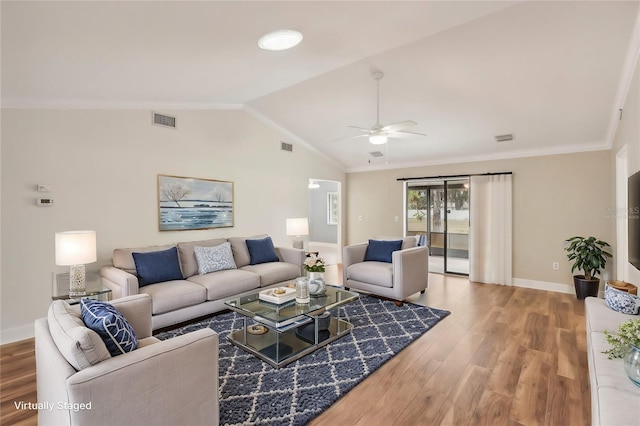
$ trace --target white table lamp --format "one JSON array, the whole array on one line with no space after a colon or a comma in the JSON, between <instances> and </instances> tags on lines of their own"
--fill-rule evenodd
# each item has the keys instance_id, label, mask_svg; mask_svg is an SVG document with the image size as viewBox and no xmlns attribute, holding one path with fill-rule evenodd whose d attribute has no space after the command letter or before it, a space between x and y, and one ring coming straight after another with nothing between
<instances>
[{"instance_id":1,"label":"white table lamp","mask_svg":"<svg viewBox=\"0 0 640 426\"><path fill-rule=\"evenodd\" d=\"M286 218L286 235L293 237L293 248L303 249L303 241L301 237L309 234L308 218Z\"/></svg>"},{"instance_id":2,"label":"white table lamp","mask_svg":"<svg viewBox=\"0 0 640 426\"><path fill-rule=\"evenodd\" d=\"M56 265L63 266L70 266L70 287L69 296L81 296L86 294L85 283L85 264L97 261L96 246L96 235L95 231L67 231L55 233L55 253Z\"/></svg>"}]
</instances>

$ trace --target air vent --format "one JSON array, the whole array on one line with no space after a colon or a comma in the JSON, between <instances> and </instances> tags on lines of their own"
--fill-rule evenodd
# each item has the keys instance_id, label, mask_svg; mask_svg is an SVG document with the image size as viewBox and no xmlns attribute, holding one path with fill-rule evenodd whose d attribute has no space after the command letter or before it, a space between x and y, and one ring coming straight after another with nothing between
<instances>
[{"instance_id":1,"label":"air vent","mask_svg":"<svg viewBox=\"0 0 640 426\"><path fill-rule=\"evenodd\" d=\"M376 151L372 152L369 152L369 154L373 157L378 158L383 156L384 154L380 151Z\"/></svg>"},{"instance_id":2,"label":"air vent","mask_svg":"<svg viewBox=\"0 0 640 426\"><path fill-rule=\"evenodd\" d=\"M176 117L174 117L166 115L153 112L152 113L152 117L153 119L152 124L164 127L171 128L176 128Z\"/></svg>"},{"instance_id":3,"label":"air vent","mask_svg":"<svg viewBox=\"0 0 640 426\"><path fill-rule=\"evenodd\" d=\"M289 143L283 142L281 142L281 150L291 152L293 151L293 145Z\"/></svg>"},{"instance_id":4,"label":"air vent","mask_svg":"<svg viewBox=\"0 0 640 426\"><path fill-rule=\"evenodd\" d=\"M496 142L501 142L512 141L514 138L514 134L505 134L501 135L496 135L495 138Z\"/></svg>"}]
</instances>

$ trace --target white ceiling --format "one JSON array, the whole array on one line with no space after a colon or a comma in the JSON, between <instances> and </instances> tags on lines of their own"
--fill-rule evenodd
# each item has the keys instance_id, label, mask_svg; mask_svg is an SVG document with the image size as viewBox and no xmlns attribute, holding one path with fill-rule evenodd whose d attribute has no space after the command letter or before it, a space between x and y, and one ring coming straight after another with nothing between
<instances>
[{"instance_id":1,"label":"white ceiling","mask_svg":"<svg viewBox=\"0 0 640 426\"><path fill-rule=\"evenodd\" d=\"M589 150L609 148L613 117L630 67L624 63L637 34L640 1L505 2L367 1L277 2L273 1L115 2L1 1L2 107L157 108L242 108L285 133L287 141L305 144L335 160L350 171ZM376 123L376 84L369 74L378 69L386 75L380 83L380 117L382 125L410 119L419 123L412 130L428 136L392 139L385 146L373 146L364 138L334 142L338 138L359 134L347 125L369 128ZM302 31L304 42L288 52L265 52L256 47L258 38L265 33L282 27ZM515 133L515 141L497 144L492 137L505 133ZM386 155L377 160L368 154L378 149Z\"/></svg>"}]
</instances>

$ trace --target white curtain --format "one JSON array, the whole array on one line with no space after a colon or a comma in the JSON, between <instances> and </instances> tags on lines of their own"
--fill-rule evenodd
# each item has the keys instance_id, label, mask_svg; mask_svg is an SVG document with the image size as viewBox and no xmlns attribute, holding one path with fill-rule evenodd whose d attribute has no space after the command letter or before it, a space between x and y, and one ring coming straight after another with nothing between
<instances>
[{"instance_id":1,"label":"white curtain","mask_svg":"<svg viewBox=\"0 0 640 426\"><path fill-rule=\"evenodd\" d=\"M469 251L470 267L469 280L479 282L512 285L512 175L507 174L471 177L470 194L470 222Z\"/></svg>"}]
</instances>

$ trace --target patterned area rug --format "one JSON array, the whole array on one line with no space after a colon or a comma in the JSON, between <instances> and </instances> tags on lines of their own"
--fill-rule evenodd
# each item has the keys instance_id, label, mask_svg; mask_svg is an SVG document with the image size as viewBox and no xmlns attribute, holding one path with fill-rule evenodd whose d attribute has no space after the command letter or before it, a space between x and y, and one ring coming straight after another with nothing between
<instances>
[{"instance_id":1,"label":"patterned area rug","mask_svg":"<svg viewBox=\"0 0 640 426\"><path fill-rule=\"evenodd\" d=\"M202 322L159 334L155 337L163 340L208 326L219 334L220 348L219 358L220 368L220 425L304 425L321 413L366 377L449 314L450 312L408 303L398 307L392 302L361 294L361 299L341 307L341 315L354 325L352 332L314 352L280 369L275 369L268 364L232 345L227 339L229 333L242 327L242 316L233 312L224 313Z\"/></svg>"}]
</instances>

